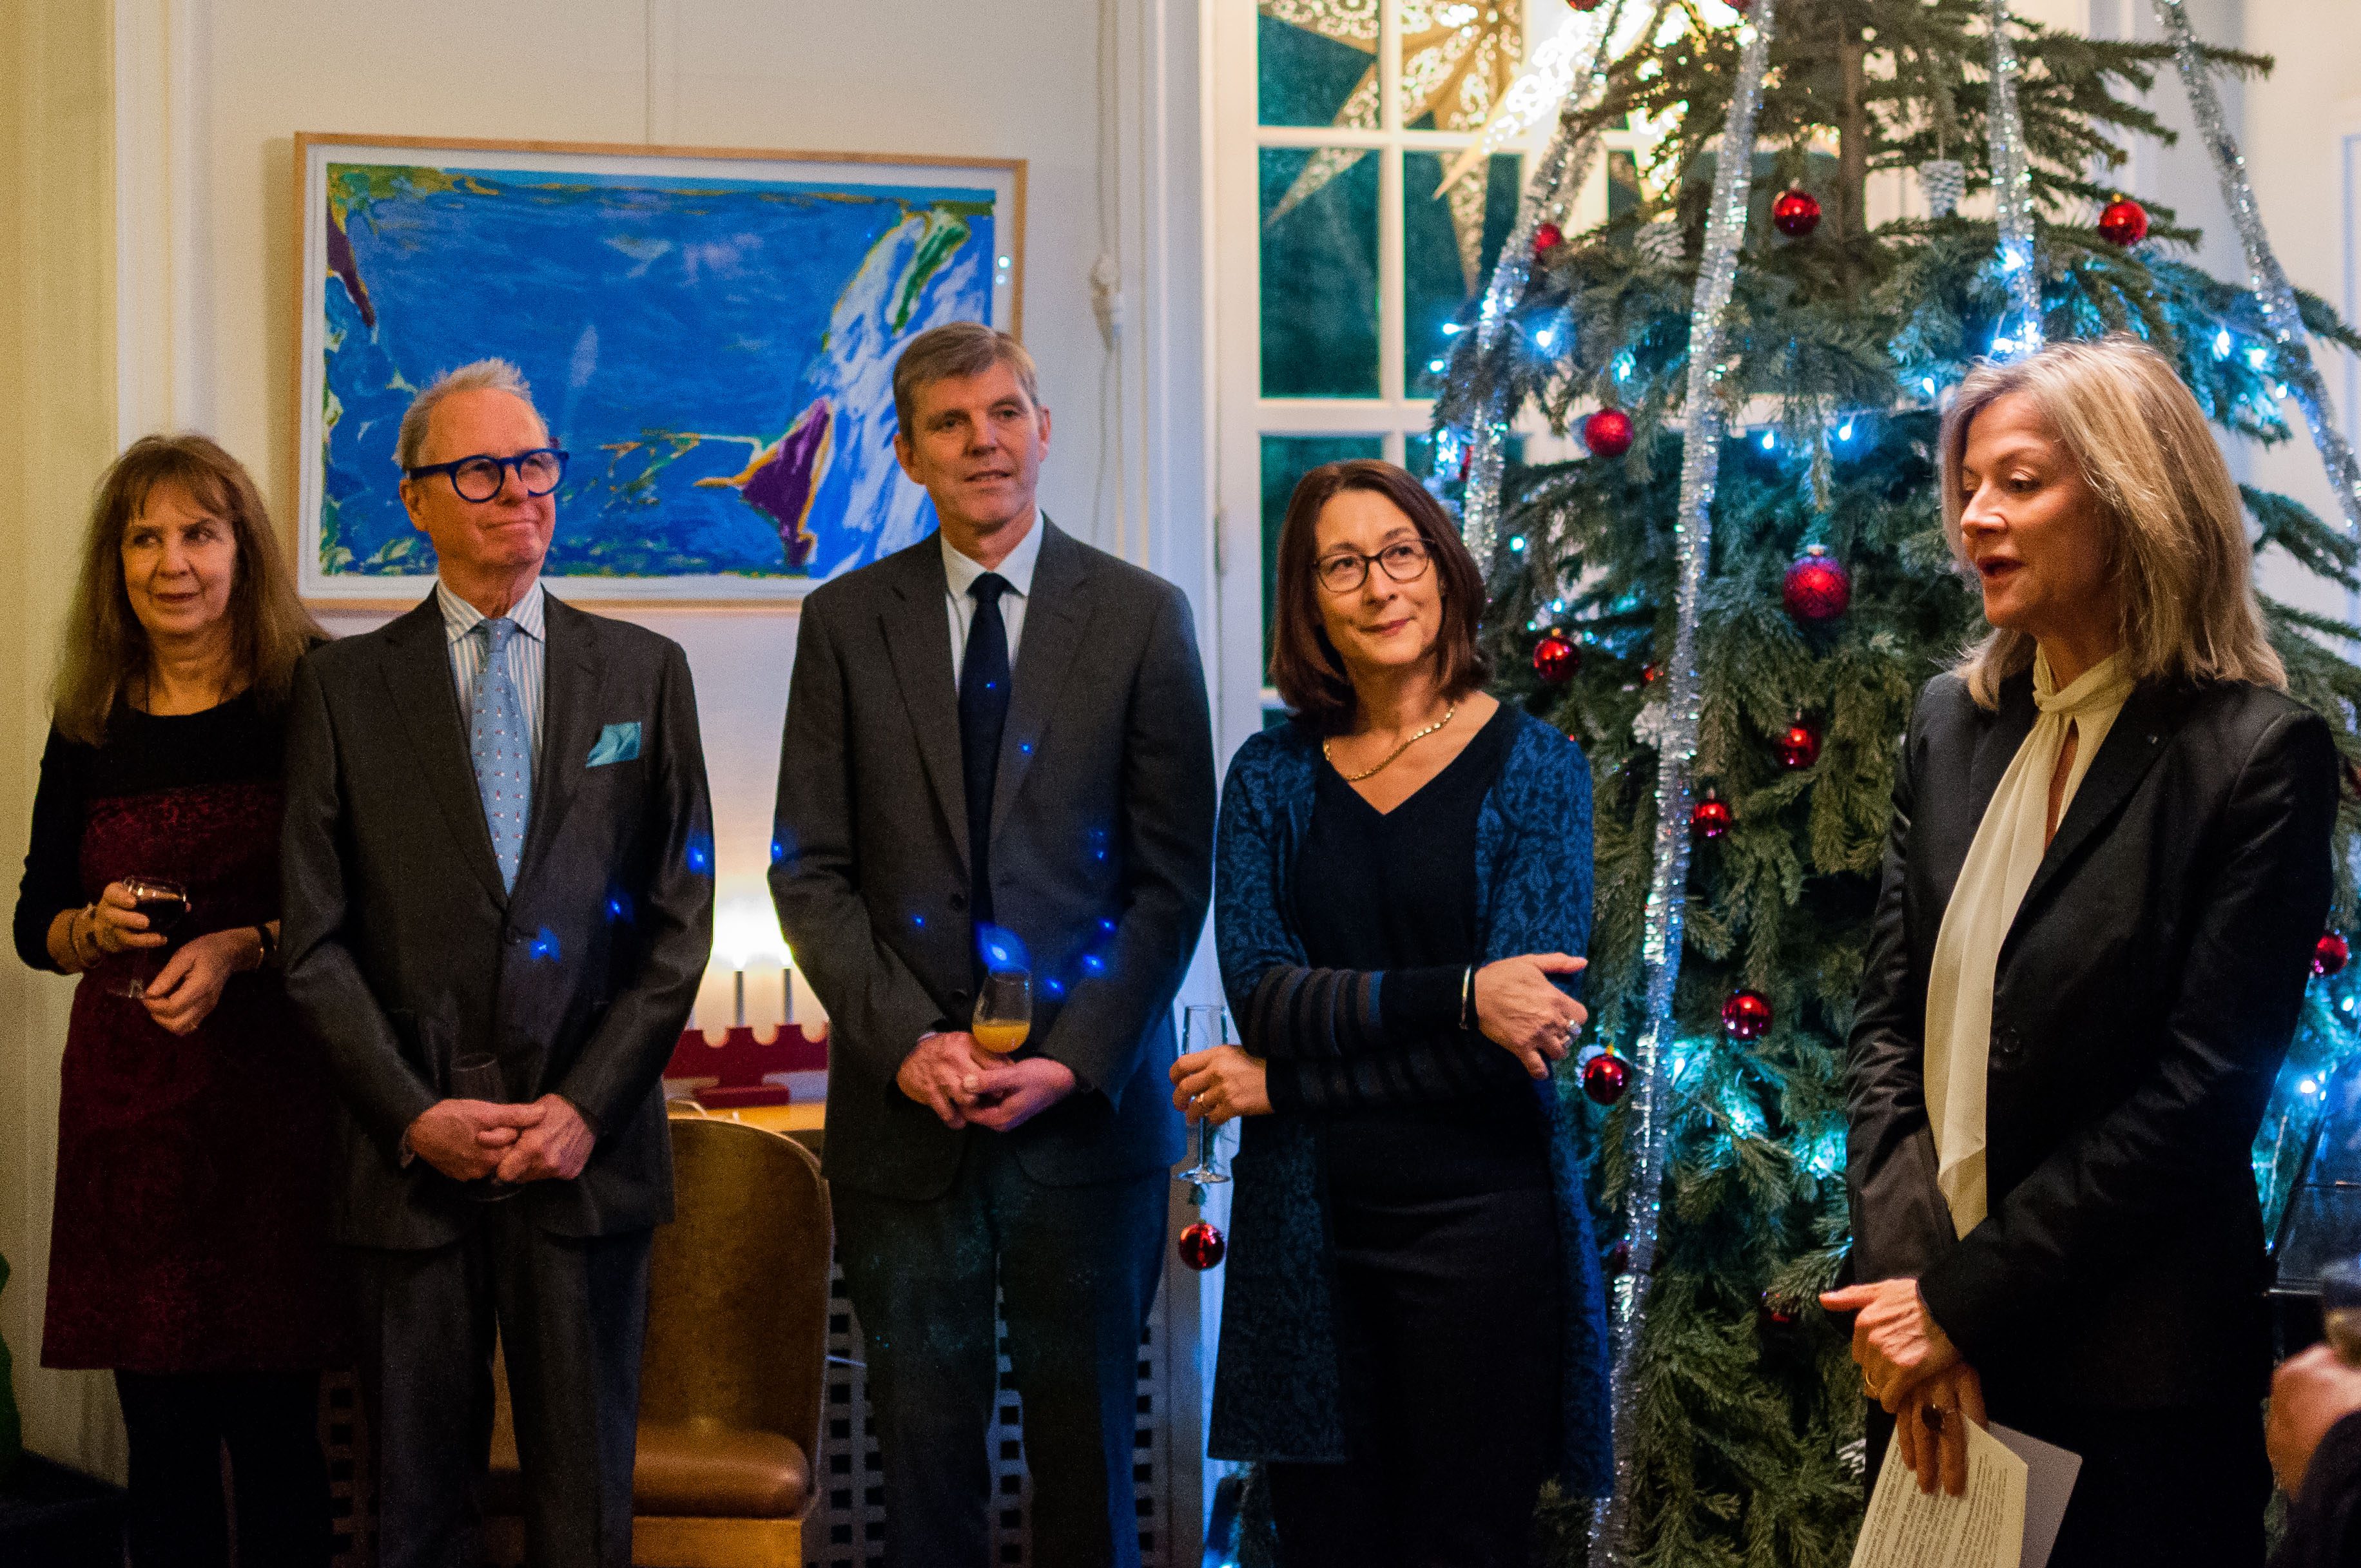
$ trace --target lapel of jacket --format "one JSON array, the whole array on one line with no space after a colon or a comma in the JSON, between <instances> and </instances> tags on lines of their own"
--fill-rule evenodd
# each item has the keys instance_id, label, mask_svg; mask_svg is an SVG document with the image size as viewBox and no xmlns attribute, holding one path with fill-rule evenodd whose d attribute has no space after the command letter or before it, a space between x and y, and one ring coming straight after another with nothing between
<instances>
[{"instance_id":1,"label":"lapel of jacket","mask_svg":"<svg viewBox=\"0 0 2361 1568\"><path fill-rule=\"evenodd\" d=\"M2165 744L2180 724L2185 707L2179 693L2156 685L2141 685L2126 700L2071 800L2018 907L2016 921L2020 925L2074 854L2113 814L2167 749Z\"/></svg>"},{"instance_id":2,"label":"lapel of jacket","mask_svg":"<svg viewBox=\"0 0 2361 1568\"><path fill-rule=\"evenodd\" d=\"M961 855L964 873L969 853L955 676L952 672L950 623L945 608L946 580L937 539L932 535L877 565L890 588L880 612L884 640L918 747L923 769Z\"/></svg>"},{"instance_id":3,"label":"lapel of jacket","mask_svg":"<svg viewBox=\"0 0 2361 1568\"><path fill-rule=\"evenodd\" d=\"M2002 779L2039 715L2032 698L2030 674L2022 674L2003 683L1998 708L1977 741L1970 760L1969 795L1966 805L1965 831L1950 848L1947 861L1938 866L1937 908L1947 908L1973 839Z\"/></svg>"},{"instance_id":4,"label":"lapel of jacket","mask_svg":"<svg viewBox=\"0 0 2361 1568\"><path fill-rule=\"evenodd\" d=\"M423 604L388 625L380 668L395 709L429 791L440 807L460 853L498 904L507 901L478 791L465 717L458 705L444 620L436 598L431 593Z\"/></svg>"},{"instance_id":5,"label":"lapel of jacket","mask_svg":"<svg viewBox=\"0 0 2361 1568\"><path fill-rule=\"evenodd\" d=\"M603 663L592 618L549 595L544 586L544 654L542 741L535 767L532 815L517 875L520 885L550 850L570 799L584 773L603 718L598 707ZM643 746L653 744L657 738L650 728L643 736Z\"/></svg>"},{"instance_id":6,"label":"lapel of jacket","mask_svg":"<svg viewBox=\"0 0 2361 1568\"><path fill-rule=\"evenodd\" d=\"M1090 619L1087 558L1082 547L1044 518L1038 522L1044 533L1029 591L1005 730L996 767L991 831L995 840L1044 736L1066 675L1080 647Z\"/></svg>"}]
</instances>

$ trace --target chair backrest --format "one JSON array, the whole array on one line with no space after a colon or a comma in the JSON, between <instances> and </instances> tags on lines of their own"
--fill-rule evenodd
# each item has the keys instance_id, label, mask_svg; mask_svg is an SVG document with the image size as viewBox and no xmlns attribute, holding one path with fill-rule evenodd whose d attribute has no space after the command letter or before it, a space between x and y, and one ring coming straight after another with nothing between
<instances>
[{"instance_id":1,"label":"chair backrest","mask_svg":"<svg viewBox=\"0 0 2361 1568\"><path fill-rule=\"evenodd\" d=\"M776 1432L796 1442L816 1464L822 1395L832 1235L828 1193L816 1158L792 1139L724 1119L670 1118L675 1163L677 1217L654 1234L640 1415L645 1422L720 1425Z\"/></svg>"}]
</instances>

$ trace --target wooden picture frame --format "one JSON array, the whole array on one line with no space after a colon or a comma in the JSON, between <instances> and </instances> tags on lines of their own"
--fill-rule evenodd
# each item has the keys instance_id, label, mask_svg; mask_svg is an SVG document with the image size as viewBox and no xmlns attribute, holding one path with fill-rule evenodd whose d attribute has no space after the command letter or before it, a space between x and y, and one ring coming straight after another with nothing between
<instances>
[{"instance_id":1,"label":"wooden picture frame","mask_svg":"<svg viewBox=\"0 0 2361 1568\"><path fill-rule=\"evenodd\" d=\"M932 527L931 504L893 465L890 365L910 335L948 320L982 320L1020 334L1027 165L1020 159L302 133L294 138L295 400L291 547L303 599L321 609L407 609L432 580L432 547L401 510L392 453L401 409L434 377L472 358L508 357L524 370L555 442L570 452L545 580L571 603L619 607L791 609L811 587L922 537Z\"/></svg>"}]
</instances>

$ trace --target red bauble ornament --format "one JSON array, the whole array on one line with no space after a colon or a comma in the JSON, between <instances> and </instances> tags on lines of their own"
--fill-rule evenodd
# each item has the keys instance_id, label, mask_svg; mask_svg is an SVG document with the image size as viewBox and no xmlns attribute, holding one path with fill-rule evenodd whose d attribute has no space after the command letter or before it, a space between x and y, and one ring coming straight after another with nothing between
<instances>
[{"instance_id":1,"label":"red bauble ornament","mask_svg":"<svg viewBox=\"0 0 2361 1568\"><path fill-rule=\"evenodd\" d=\"M1820 202L1807 192L1800 189L1790 189L1775 199L1772 210L1772 219L1774 226L1783 234L1792 238L1803 238L1813 233L1821 220L1822 209Z\"/></svg>"},{"instance_id":2,"label":"red bauble ornament","mask_svg":"<svg viewBox=\"0 0 2361 1568\"><path fill-rule=\"evenodd\" d=\"M1555 248L1564 242L1565 236L1562 229L1555 223L1543 223L1534 232L1532 242L1533 255L1538 258Z\"/></svg>"},{"instance_id":3,"label":"red bauble ornament","mask_svg":"<svg viewBox=\"0 0 2361 1568\"><path fill-rule=\"evenodd\" d=\"M1631 1075L1630 1060L1611 1051L1604 1051L1590 1059L1583 1068L1582 1081L1585 1093L1595 1102L1603 1106L1611 1106L1620 1099L1628 1088Z\"/></svg>"},{"instance_id":4,"label":"red bauble ornament","mask_svg":"<svg viewBox=\"0 0 2361 1568\"><path fill-rule=\"evenodd\" d=\"M1733 817L1729 806L1709 791L1706 798L1696 805L1691 814L1690 826L1700 837L1708 839L1719 838L1732 826Z\"/></svg>"},{"instance_id":5,"label":"red bauble ornament","mask_svg":"<svg viewBox=\"0 0 2361 1568\"><path fill-rule=\"evenodd\" d=\"M1178 1252L1182 1262L1192 1270L1204 1271L1218 1266L1225 1256L1226 1244L1222 1231L1210 1223L1201 1220L1188 1226L1178 1238Z\"/></svg>"},{"instance_id":6,"label":"red bauble ornament","mask_svg":"<svg viewBox=\"0 0 2361 1568\"><path fill-rule=\"evenodd\" d=\"M1661 673L1660 667L1653 663L1642 665L1641 675L1642 684L1653 684L1658 677ZM2361 791L2361 774L2356 774L2356 789Z\"/></svg>"},{"instance_id":7,"label":"red bauble ornament","mask_svg":"<svg viewBox=\"0 0 2361 1568\"><path fill-rule=\"evenodd\" d=\"M1572 9L1581 12L1588 12L1596 10L1605 0L1567 0Z\"/></svg>"},{"instance_id":8,"label":"red bauble ornament","mask_svg":"<svg viewBox=\"0 0 2361 1568\"><path fill-rule=\"evenodd\" d=\"M1760 1311L1764 1323L1775 1328L1792 1327L1798 1320L1800 1315L1794 1304L1774 1296L1767 1290L1761 1296Z\"/></svg>"},{"instance_id":9,"label":"red bauble ornament","mask_svg":"<svg viewBox=\"0 0 2361 1568\"><path fill-rule=\"evenodd\" d=\"M2145 239L2149 232L2149 216L2140 203L2127 198L2121 198L2105 207L2098 220L2097 226L2102 237L2119 247L2128 247Z\"/></svg>"},{"instance_id":10,"label":"red bauble ornament","mask_svg":"<svg viewBox=\"0 0 2361 1568\"><path fill-rule=\"evenodd\" d=\"M2316 941L2312 968L2315 975L2323 977L2334 976L2346 967L2350 958L2350 946L2346 938L2340 932L2329 930Z\"/></svg>"},{"instance_id":11,"label":"red bauble ornament","mask_svg":"<svg viewBox=\"0 0 2361 1568\"><path fill-rule=\"evenodd\" d=\"M1580 667L1581 659L1578 647L1562 632L1554 630L1544 634L1535 646L1532 656L1534 670L1543 680L1553 685L1560 685L1571 679Z\"/></svg>"},{"instance_id":12,"label":"red bauble ornament","mask_svg":"<svg viewBox=\"0 0 2361 1568\"><path fill-rule=\"evenodd\" d=\"M1773 1023L1773 1010L1766 998L1750 990L1741 990L1732 993L1723 1007L1721 1016L1725 1032L1733 1038L1744 1042L1752 1042L1763 1038Z\"/></svg>"},{"instance_id":13,"label":"red bauble ornament","mask_svg":"<svg viewBox=\"0 0 2361 1568\"><path fill-rule=\"evenodd\" d=\"M1808 768L1817 762L1820 749L1820 736L1801 719L1788 728L1777 740L1776 745L1782 764L1792 771Z\"/></svg>"},{"instance_id":14,"label":"red bauble ornament","mask_svg":"<svg viewBox=\"0 0 2361 1568\"><path fill-rule=\"evenodd\" d=\"M1592 455L1608 459L1619 458L1631 449L1634 439L1633 424L1627 413L1614 409L1601 409L1587 417L1582 424L1582 435L1586 445Z\"/></svg>"},{"instance_id":15,"label":"red bauble ornament","mask_svg":"<svg viewBox=\"0 0 2361 1568\"><path fill-rule=\"evenodd\" d=\"M1812 545L1790 565L1784 580L1784 602L1789 613L1801 621L1822 622L1842 616L1849 607L1850 588L1850 571L1821 545Z\"/></svg>"}]
</instances>

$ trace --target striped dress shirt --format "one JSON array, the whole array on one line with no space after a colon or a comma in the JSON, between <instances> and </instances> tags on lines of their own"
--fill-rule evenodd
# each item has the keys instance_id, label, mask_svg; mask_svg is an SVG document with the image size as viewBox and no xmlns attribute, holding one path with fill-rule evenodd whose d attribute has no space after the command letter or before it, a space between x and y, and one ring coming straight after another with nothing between
<instances>
[{"instance_id":1,"label":"striped dress shirt","mask_svg":"<svg viewBox=\"0 0 2361 1568\"><path fill-rule=\"evenodd\" d=\"M522 634L510 639L505 653L509 674L519 695L533 753L537 760L540 752L544 674L546 661L544 591L538 580L508 613ZM472 711L477 681L487 650L487 641L470 635L477 625L488 618L453 592L438 577L435 593L446 631L450 658L463 724Z\"/></svg>"}]
</instances>

